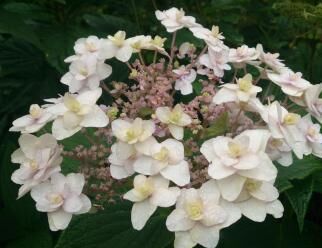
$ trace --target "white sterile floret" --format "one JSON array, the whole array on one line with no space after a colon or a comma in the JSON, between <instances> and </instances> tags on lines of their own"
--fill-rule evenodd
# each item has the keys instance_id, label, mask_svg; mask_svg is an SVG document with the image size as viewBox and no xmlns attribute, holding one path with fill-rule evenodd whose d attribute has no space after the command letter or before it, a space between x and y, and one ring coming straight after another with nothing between
<instances>
[{"instance_id":1,"label":"white sterile floret","mask_svg":"<svg viewBox=\"0 0 322 248\"><path fill-rule=\"evenodd\" d=\"M217 26L212 26L212 29L210 30L206 28L202 27L196 27L190 28L190 30L193 34L196 37L205 41L208 46L209 47L213 50L218 52L218 51L222 50L223 46L224 46L222 41L221 40L225 38L219 31L219 27Z\"/></svg>"},{"instance_id":2,"label":"white sterile floret","mask_svg":"<svg viewBox=\"0 0 322 248\"><path fill-rule=\"evenodd\" d=\"M271 133L273 138L278 139L285 139L286 143L291 147L297 157L301 159L303 158L305 137L304 136L297 126L298 121L302 118L300 115L293 113L289 113L285 108L281 106L279 102L275 101L266 108L266 114L262 115L263 119L268 125L268 127Z\"/></svg>"},{"instance_id":3,"label":"white sterile floret","mask_svg":"<svg viewBox=\"0 0 322 248\"><path fill-rule=\"evenodd\" d=\"M74 50L76 54L83 55L88 53L95 54L97 57L100 50L102 40L100 39L96 36L90 36L86 38L81 38L76 41L74 46Z\"/></svg>"},{"instance_id":4,"label":"white sterile floret","mask_svg":"<svg viewBox=\"0 0 322 248\"><path fill-rule=\"evenodd\" d=\"M190 28L191 27L196 27L201 25L197 24L195 18L191 16L185 16L185 12L181 9L180 10L176 8L173 7L169 9L164 11L157 10L155 13L156 17L161 23L163 25L166 27L167 31L171 33L183 28L186 27Z\"/></svg>"},{"instance_id":5,"label":"white sterile floret","mask_svg":"<svg viewBox=\"0 0 322 248\"><path fill-rule=\"evenodd\" d=\"M193 88L192 84L196 79L197 74L195 70L194 69L190 69L186 68L184 65L179 68L172 71L178 76L178 77L175 83L175 90L179 90L180 91L182 95L188 95L192 93L193 92Z\"/></svg>"},{"instance_id":6,"label":"white sterile floret","mask_svg":"<svg viewBox=\"0 0 322 248\"><path fill-rule=\"evenodd\" d=\"M63 174L57 173L51 176L50 181L48 181L38 185L31 190L31 196L36 202L36 207L39 212L47 212L49 225L51 230L54 231L62 230L66 229L71 220L72 216L85 213L89 211L91 207L91 203L88 197L82 193L85 182L84 176L81 174L76 174L72 173L67 175L66 178Z\"/></svg>"},{"instance_id":7,"label":"white sterile floret","mask_svg":"<svg viewBox=\"0 0 322 248\"><path fill-rule=\"evenodd\" d=\"M322 135L320 131L321 126L318 124L314 124L312 121L311 116L308 114L301 119L300 119L297 125L300 130L304 135L306 139L305 143L304 144L304 154L307 155L311 154L311 153L316 156L322 158Z\"/></svg>"},{"instance_id":8,"label":"white sterile floret","mask_svg":"<svg viewBox=\"0 0 322 248\"><path fill-rule=\"evenodd\" d=\"M261 87L260 87L253 85L252 79L252 75L251 74L247 74L242 78L238 79L236 84L230 84L232 83L224 84L222 87L215 95L212 101L216 104L220 104L228 102L237 102L235 103L244 102L242 103L247 102L251 99L257 98L256 97L257 93L262 91Z\"/></svg>"},{"instance_id":9,"label":"white sterile floret","mask_svg":"<svg viewBox=\"0 0 322 248\"><path fill-rule=\"evenodd\" d=\"M219 180L235 174L249 178L268 181L275 179L277 174L277 170L268 156L265 152L266 147L270 134L267 130L256 129L254 130L246 130L234 138L220 136L209 140L203 143L200 150L210 164L208 168L208 174L213 178Z\"/></svg>"},{"instance_id":10,"label":"white sterile floret","mask_svg":"<svg viewBox=\"0 0 322 248\"><path fill-rule=\"evenodd\" d=\"M113 135L119 139L121 141L129 144L133 144L144 141L148 138L154 133L155 129L155 125L153 121L149 120L142 120L141 118L137 118L134 120L125 120L119 119L115 120L111 123L112 131Z\"/></svg>"},{"instance_id":11,"label":"white sterile floret","mask_svg":"<svg viewBox=\"0 0 322 248\"><path fill-rule=\"evenodd\" d=\"M157 35L152 39L151 39L149 43L144 47L144 49L151 50L155 50L163 54L167 54L167 53L164 48L164 44L167 39L168 38L163 38Z\"/></svg>"},{"instance_id":12,"label":"white sterile floret","mask_svg":"<svg viewBox=\"0 0 322 248\"><path fill-rule=\"evenodd\" d=\"M103 41L101 47L101 57L104 59L109 59L114 57L120 61L122 62L126 62L131 58L133 51L133 49L128 39L126 39L126 33L123 31L118 31L118 32L113 35L115 36L108 36L108 38Z\"/></svg>"},{"instance_id":13,"label":"white sterile floret","mask_svg":"<svg viewBox=\"0 0 322 248\"><path fill-rule=\"evenodd\" d=\"M187 42L182 43L179 47L179 48L177 56L180 59L182 59L194 53L196 49L196 48L193 43Z\"/></svg>"},{"instance_id":14,"label":"white sterile floret","mask_svg":"<svg viewBox=\"0 0 322 248\"><path fill-rule=\"evenodd\" d=\"M101 108L95 103L102 94L102 89L98 87L98 89L90 91L86 91L75 95L67 93L54 104L48 106L48 111L52 113L57 116L57 117L53 123L52 130L53 135L56 139L61 140L71 136L77 132L83 127L106 127L109 121L108 117Z\"/></svg>"},{"instance_id":15,"label":"white sterile floret","mask_svg":"<svg viewBox=\"0 0 322 248\"><path fill-rule=\"evenodd\" d=\"M208 49L208 53L201 55L199 61L200 64L205 66L210 69L213 70L214 75L218 77L223 77L225 69L226 70L230 70L231 68L229 64L228 65L229 53L229 49L226 47L222 47L219 51L212 49L214 48L209 47Z\"/></svg>"},{"instance_id":16,"label":"white sterile floret","mask_svg":"<svg viewBox=\"0 0 322 248\"><path fill-rule=\"evenodd\" d=\"M299 72L295 73L289 69L284 69L279 73L271 72L267 72L267 76L270 80L276 84L281 87L281 89L284 93L288 95L297 97L302 96L302 95L306 89L307 90L311 85L308 81L302 78L302 73Z\"/></svg>"},{"instance_id":17,"label":"white sterile floret","mask_svg":"<svg viewBox=\"0 0 322 248\"><path fill-rule=\"evenodd\" d=\"M168 230L175 232L174 248L191 248L198 244L199 244L207 248L212 248L216 247L219 240L219 233L220 229L227 227L236 222L241 216L240 210L232 203L227 202L220 199L220 193L215 181L211 180L202 185L200 189L191 188L182 190L180 195L176 204L176 208L168 217L166 223Z\"/></svg>"},{"instance_id":18,"label":"white sterile floret","mask_svg":"<svg viewBox=\"0 0 322 248\"><path fill-rule=\"evenodd\" d=\"M169 207L175 204L176 200L180 193L180 189L176 187L169 187L169 181L160 176L146 177L142 175L135 176L133 184L134 188L127 192L124 196L124 198L133 202L134 202L131 213L131 219L134 229L138 230L142 230L148 220L153 214L156 211L157 207Z\"/></svg>"},{"instance_id":19,"label":"white sterile floret","mask_svg":"<svg viewBox=\"0 0 322 248\"><path fill-rule=\"evenodd\" d=\"M321 124L322 122L322 98L320 98L320 97L322 90L322 82L321 84L313 85L308 88L305 92L304 95L304 102L306 107L310 114L316 118Z\"/></svg>"},{"instance_id":20,"label":"white sterile floret","mask_svg":"<svg viewBox=\"0 0 322 248\"><path fill-rule=\"evenodd\" d=\"M184 112L180 104L177 104L172 110L168 107L158 107L156 110L156 115L159 120L163 123L168 124L168 127L170 132L174 138L178 140L182 140L184 135L184 131L183 127L186 126L190 125L192 121L191 117L185 113Z\"/></svg>"},{"instance_id":21,"label":"white sterile floret","mask_svg":"<svg viewBox=\"0 0 322 248\"><path fill-rule=\"evenodd\" d=\"M184 186L190 182L190 174L188 162L184 160L184 147L182 143L174 139L168 139L160 143L155 140L156 139L152 137L143 142L136 145L136 149L143 155L138 156L136 160L133 165L135 171L142 174L147 175L155 175L160 173L163 177L173 182L179 186Z\"/></svg>"},{"instance_id":22,"label":"white sterile floret","mask_svg":"<svg viewBox=\"0 0 322 248\"><path fill-rule=\"evenodd\" d=\"M98 62L96 56L92 55L85 55L76 60L71 63L69 67L69 71L61 78L61 82L69 86L69 90L71 93L80 92L88 90L93 90L99 87L101 81L106 78L110 76L112 72L112 67L102 62Z\"/></svg>"},{"instance_id":23,"label":"white sterile floret","mask_svg":"<svg viewBox=\"0 0 322 248\"><path fill-rule=\"evenodd\" d=\"M263 222L268 214L272 215L276 218L280 218L283 216L284 208L280 201L278 199L279 194L277 189L274 187L273 182L266 182L252 179L244 178L235 178L231 177L229 181L227 180L220 188L223 198L226 193L228 197L229 196L237 193L236 190L238 190L239 192L238 196L235 200L236 206L238 206L244 216L254 221L259 222ZM240 191L240 189L239 185L242 185L242 190Z\"/></svg>"},{"instance_id":24,"label":"white sterile floret","mask_svg":"<svg viewBox=\"0 0 322 248\"><path fill-rule=\"evenodd\" d=\"M29 109L29 114L21 117L13 121L12 125L14 125L8 130L13 132L30 133L34 133L38 131L43 127L49 122L54 119L54 116L45 109L40 107L38 104L32 104Z\"/></svg>"},{"instance_id":25,"label":"white sterile floret","mask_svg":"<svg viewBox=\"0 0 322 248\"><path fill-rule=\"evenodd\" d=\"M11 156L11 162L20 164L20 168L13 172L11 177L12 181L23 186L19 187L18 198L24 196L33 187L46 180L53 174L60 171L61 169L60 165L62 161L61 149L58 145L56 140L53 136L49 134L45 134L39 137L34 136L30 134L24 134L20 136L19 141L20 148L15 151Z\"/></svg>"},{"instance_id":26,"label":"white sterile floret","mask_svg":"<svg viewBox=\"0 0 322 248\"><path fill-rule=\"evenodd\" d=\"M245 66L247 64L253 64L257 63L255 61L259 56L259 52L254 48L250 48L246 45L242 45L241 47L235 48L237 49L231 48L229 51L229 62L233 63L236 68L240 68Z\"/></svg>"},{"instance_id":27,"label":"white sterile floret","mask_svg":"<svg viewBox=\"0 0 322 248\"><path fill-rule=\"evenodd\" d=\"M268 154L272 161L276 161L283 166L290 166L293 162L292 148L286 143L284 139L272 138L270 138L266 149L266 153Z\"/></svg>"},{"instance_id":28,"label":"white sterile floret","mask_svg":"<svg viewBox=\"0 0 322 248\"><path fill-rule=\"evenodd\" d=\"M111 153L109 157L108 156L108 160L110 163L110 172L112 177L116 179L121 179L126 178L134 174L133 164L135 161L137 153L134 146L124 142L120 141L114 143L111 148Z\"/></svg>"},{"instance_id":29,"label":"white sterile floret","mask_svg":"<svg viewBox=\"0 0 322 248\"><path fill-rule=\"evenodd\" d=\"M277 72L285 68L285 64L282 63L280 59L278 59L279 55L280 55L279 53L275 53L273 54L269 52L265 53L261 44L258 44L256 47L257 52L258 50L259 56L260 57L258 57L260 61L273 70Z\"/></svg>"}]
</instances>

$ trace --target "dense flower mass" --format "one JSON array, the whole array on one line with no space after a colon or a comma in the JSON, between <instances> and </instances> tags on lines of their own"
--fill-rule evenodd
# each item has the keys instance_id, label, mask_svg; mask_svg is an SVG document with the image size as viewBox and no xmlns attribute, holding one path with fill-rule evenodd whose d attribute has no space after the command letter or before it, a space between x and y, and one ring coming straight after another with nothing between
<instances>
[{"instance_id":1,"label":"dense flower mass","mask_svg":"<svg viewBox=\"0 0 322 248\"><path fill-rule=\"evenodd\" d=\"M294 72L284 64L277 53L265 52L261 44L254 47L242 46L230 49L224 42L225 38L216 25L209 29L197 23L195 17L187 16L182 9L173 8L163 11L156 11L156 17L171 35L172 39L157 36L141 35L129 38L123 30L104 38L91 36L77 40L74 47L75 54L64 60L69 64L69 71L60 79L68 88L68 92L58 98L46 99L44 105L31 104L28 114L14 121L10 131L21 132L19 140L20 148L12 154L12 162L21 165L12 175L12 181L21 186L18 194L19 198L29 192L36 203L36 210L47 213L50 229L54 231L66 229L73 215L86 213L92 208L100 209L113 202L120 201L119 194L126 192L122 198L133 202L131 218L134 229L141 231L158 208L171 208L166 221L167 229L175 235L174 248L190 248L199 245L208 248L215 248L220 238L220 230L237 222L242 216L257 222L263 222L268 214L279 219L283 214L283 205L278 199L279 193L274 184L278 175L277 165L292 166L294 159L300 159L311 154L322 158L322 136L318 122L322 123L322 84L312 85L298 72ZM116 59L125 64L123 73L129 76L125 82L113 81L112 67L104 62ZM71 150L63 151L64 140L71 137L77 133L89 142L89 147L78 144ZM186 41L180 44L176 38L182 28L204 42L204 47ZM80 162L76 172L62 175L61 166L69 163L71 158ZM99 103L99 99L103 93L114 101L109 107ZM280 94L273 99L270 85L280 89ZM171 43L169 51L165 44L169 39ZM49 129L52 134L41 134Z\"/></svg>"}]
</instances>

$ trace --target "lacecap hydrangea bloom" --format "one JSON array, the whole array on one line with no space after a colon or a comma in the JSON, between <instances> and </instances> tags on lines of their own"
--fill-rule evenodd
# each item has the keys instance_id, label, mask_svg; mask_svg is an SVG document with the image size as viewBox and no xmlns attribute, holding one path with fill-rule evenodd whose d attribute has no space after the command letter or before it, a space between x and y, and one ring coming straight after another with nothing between
<instances>
[{"instance_id":1,"label":"lacecap hydrangea bloom","mask_svg":"<svg viewBox=\"0 0 322 248\"><path fill-rule=\"evenodd\" d=\"M170 208L165 223L168 230L175 235L174 248L190 248L199 245L208 248L215 248L220 239L220 231L236 223L242 216L256 222L263 222L268 214L281 219L284 210L275 183L278 175L277 164L284 166L293 166L293 160L310 155L322 157L322 136L320 129L322 114L321 84L313 85L299 72L295 72L286 66L277 53L266 52L260 43L255 47L242 46L231 48L225 44L225 38L218 26L204 27L182 10L174 7L163 11L157 10L155 15L171 36L167 37L144 35L130 37L122 30L102 38L91 36L77 40L74 47L75 54L68 57L65 62L70 64L69 71L60 79L69 91L56 98L46 99L43 105L31 104L28 114L14 121L10 131L21 132L19 140L20 148L12 154L12 162L21 165L12 175L12 181L20 185L18 199L30 192L38 211L47 213L50 229L54 231L66 229L73 216L104 208L123 200L133 202L131 221L135 230L142 230L149 220L160 208ZM114 59L126 65L124 72L128 77L123 83L114 77L112 63ZM89 148L79 144L70 150L64 150L65 139L71 139L77 134L90 143ZM186 40L181 43L176 39L182 29L204 42L203 48ZM70 159L78 160L79 168L73 173L62 173L62 168ZM269 83L280 89L280 97L272 100ZM107 107L100 98L103 94L113 100ZM223 126L219 131L215 129L219 124ZM291 104L299 107L290 109Z\"/></svg>"}]
</instances>

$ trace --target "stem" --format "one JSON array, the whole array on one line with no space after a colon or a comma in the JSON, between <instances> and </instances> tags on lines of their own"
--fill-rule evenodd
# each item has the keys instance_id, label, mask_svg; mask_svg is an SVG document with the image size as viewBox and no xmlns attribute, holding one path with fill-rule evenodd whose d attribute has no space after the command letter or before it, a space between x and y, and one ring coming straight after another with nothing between
<instances>
[{"instance_id":1,"label":"stem","mask_svg":"<svg viewBox=\"0 0 322 248\"><path fill-rule=\"evenodd\" d=\"M110 91L108 87L106 86L104 82L101 82L101 86L103 89L105 91L110 94Z\"/></svg>"},{"instance_id":2,"label":"stem","mask_svg":"<svg viewBox=\"0 0 322 248\"><path fill-rule=\"evenodd\" d=\"M243 110L242 111L242 107L237 114L235 118L233 123L232 124L232 131L235 132L238 126L238 121L241 114Z\"/></svg>"},{"instance_id":3,"label":"stem","mask_svg":"<svg viewBox=\"0 0 322 248\"><path fill-rule=\"evenodd\" d=\"M126 64L130 70L131 72L133 68L132 67L128 61L127 60Z\"/></svg>"},{"instance_id":4,"label":"stem","mask_svg":"<svg viewBox=\"0 0 322 248\"><path fill-rule=\"evenodd\" d=\"M207 51L208 47L208 45L205 45L205 46L195 60L191 61L193 62L186 68L191 69L193 67L203 54Z\"/></svg>"},{"instance_id":5,"label":"stem","mask_svg":"<svg viewBox=\"0 0 322 248\"><path fill-rule=\"evenodd\" d=\"M174 55L174 49L176 38L177 31L176 33L176 30L173 34L171 45L171 49L170 56L169 65L171 64L172 66L172 63Z\"/></svg>"},{"instance_id":6,"label":"stem","mask_svg":"<svg viewBox=\"0 0 322 248\"><path fill-rule=\"evenodd\" d=\"M158 53L156 49L154 52L153 60L153 64L155 64L157 59L157 53Z\"/></svg>"},{"instance_id":7,"label":"stem","mask_svg":"<svg viewBox=\"0 0 322 248\"><path fill-rule=\"evenodd\" d=\"M140 50L139 52L138 55L139 53L139 58L142 65L145 66L146 66L145 63L144 59Z\"/></svg>"}]
</instances>

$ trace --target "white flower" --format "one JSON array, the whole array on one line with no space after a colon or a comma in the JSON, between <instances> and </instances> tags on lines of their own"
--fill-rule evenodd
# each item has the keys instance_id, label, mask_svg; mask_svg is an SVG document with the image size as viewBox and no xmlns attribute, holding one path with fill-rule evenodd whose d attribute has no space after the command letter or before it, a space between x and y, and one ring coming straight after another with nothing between
<instances>
[{"instance_id":1,"label":"white flower","mask_svg":"<svg viewBox=\"0 0 322 248\"><path fill-rule=\"evenodd\" d=\"M229 64L228 63L228 59L229 51L227 48L223 48L219 51L217 51L209 47L208 49L208 53L201 56L200 57L199 62L200 64L205 66L210 69L213 70L214 75L218 77L223 77L224 73L224 70L230 70L231 68Z\"/></svg>"},{"instance_id":2,"label":"white flower","mask_svg":"<svg viewBox=\"0 0 322 248\"><path fill-rule=\"evenodd\" d=\"M282 139L270 138L267 146L266 153L268 154L272 161L276 161L283 166L290 166L293 162L292 148L286 143L284 139Z\"/></svg>"},{"instance_id":3,"label":"white flower","mask_svg":"<svg viewBox=\"0 0 322 248\"><path fill-rule=\"evenodd\" d=\"M114 120L111 125L113 135L117 137L120 141L130 144L135 144L135 143L144 141L148 138L154 133L155 129L155 125L153 121L149 120L142 120L141 118L137 118L133 121L128 121L120 119Z\"/></svg>"},{"instance_id":4,"label":"white flower","mask_svg":"<svg viewBox=\"0 0 322 248\"><path fill-rule=\"evenodd\" d=\"M273 138L278 139L285 139L286 143L291 147L298 158L303 159L303 153L305 137L304 136L297 126L297 124L301 117L300 115L294 113L290 113L276 101L275 101L266 108L266 116L262 115L264 121L267 122L268 126Z\"/></svg>"},{"instance_id":5,"label":"white flower","mask_svg":"<svg viewBox=\"0 0 322 248\"><path fill-rule=\"evenodd\" d=\"M11 162L21 164L19 169L13 172L11 177L12 181L23 186L19 187L18 198L24 196L33 187L46 180L53 174L61 170L60 165L62 161L61 153L61 149L58 145L54 137L49 134L45 134L39 137L34 136L30 134L23 134L19 139L20 148L15 151L11 156Z\"/></svg>"},{"instance_id":6,"label":"white flower","mask_svg":"<svg viewBox=\"0 0 322 248\"><path fill-rule=\"evenodd\" d=\"M133 185L135 187L124 195L124 198L133 202L134 202L131 213L131 219L134 229L139 230L143 229L146 223L158 207L169 207L175 204L176 200L180 193L180 189L176 187L169 187L169 181L160 176L148 177L141 175L137 175L134 179Z\"/></svg>"},{"instance_id":7,"label":"white flower","mask_svg":"<svg viewBox=\"0 0 322 248\"><path fill-rule=\"evenodd\" d=\"M66 93L64 97L60 98L56 103L48 106L47 110L57 116L58 116L54 122L53 121L52 132L56 139L61 140L71 136L77 132L83 127L105 127L109 121L107 116L104 112L96 103L96 102L102 93L101 87L97 89L90 91L86 91L76 95Z\"/></svg>"},{"instance_id":8,"label":"white flower","mask_svg":"<svg viewBox=\"0 0 322 248\"><path fill-rule=\"evenodd\" d=\"M83 55L89 53L97 55L98 52L100 51L101 45L102 40L100 39L96 36L90 36L86 38L81 38L76 41L74 47L74 52L75 50L76 54Z\"/></svg>"},{"instance_id":9,"label":"white flower","mask_svg":"<svg viewBox=\"0 0 322 248\"><path fill-rule=\"evenodd\" d=\"M267 72L267 75L270 80L279 86L280 86L283 92L288 95L297 97L301 96L304 92L306 90L311 86L310 82L302 78L302 74L299 72L295 73L289 69L284 69L279 74L272 72Z\"/></svg>"},{"instance_id":10,"label":"white flower","mask_svg":"<svg viewBox=\"0 0 322 248\"><path fill-rule=\"evenodd\" d=\"M210 163L208 170L208 174L213 178L219 180L235 174L249 178L268 181L275 179L277 174L277 170L268 156L265 152L268 139L270 137L270 133L266 130L246 130L233 139L232 138L220 136L209 140L203 143L200 150L202 153Z\"/></svg>"},{"instance_id":11,"label":"white flower","mask_svg":"<svg viewBox=\"0 0 322 248\"><path fill-rule=\"evenodd\" d=\"M166 223L168 230L175 232L176 236L174 246L176 248L181 248L192 247L199 244L207 248L215 248L219 240L219 233L220 229L227 227L237 221L241 216L240 210L231 203L229 203L220 199L220 193L214 180L210 180L202 185L200 189L191 188L182 190L177 202L176 208L168 217Z\"/></svg>"},{"instance_id":12,"label":"white flower","mask_svg":"<svg viewBox=\"0 0 322 248\"><path fill-rule=\"evenodd\" d=\"M78 59L73 61L69 67L69 71L61 78L61 82L69 86L69 91L72 93L84 91L89 90L93 90L99 87L100 81L110 76L112 72L112 67L102 62L98 62L96 56L90 55L86 56L83 56Z\"/></svg>"},{"instance_id":13,"label":"white flower","mask_svg":"<svg viewBox=\"0 0 322 248\"><path fill-rule=\"evenodd\" d=\"M318 124L314 124L311 119L311 116L308 114L305 116L300 120L299 121L297 125L304 135L306 139L304 151L303 153L306 155L312 154L318 157L322 158L322 135L320 132L320 125Z\"/></svg>"},{"instance_id":14,"label":"white flower","mask_svg":"<svg viewBox=\"0 0 322 248\"><path fill-rule=\"evenodd\" d=\"M59 173L55 173L57 174L52 175L50 181L40 184L35 187L31 190L31 196L36 202L36 207L38 211L43 212L47 212L50 229L53 231L63 230L66 229L71 220L73 214L77 214L76 215L85 213L89 211L91 207L91 203L89 199L86 195L82 194L83 187L85 183L84 176L81 174L76 174L72 173L65 176Z\"/></svg>"},{"instance_id":15,"label":"white flower","mask_svg":"<svg viewBox=\"0 0 322 248\"><path fill-rule=\"evenodd\" d=\"M101 57L105 59L109 59L114 57L122 62L126 62L130 59L131 55L132 57L133 49L128 39L126 39L126 33L123 31L118 31L118 32L114 34L114 37L109 35L107 39L102 42L101 49L102 49L101 53Z\"/></svg>"},{"instance_id":16,"label":"white flower","mask_svg":"<svg viewBox=\"0 0 322 248\"><path fill-rule=\"evenodd\" d=\"M184 159L184 147L182 143L176 140L172 139L168 139L160 143L159 144L156 140L152 137L145 141L136 145L136 149L143 155L139 156L133 165L135 171L142 174L147 175L156 175L160 173L163 177L173 182L179 186L184 186L190 182L190 173L188 163Z\"/></svg>"},{"instance_id":17,"label":"white flower","mask_svg":"<svg viewBox=\"0 0 322 248\"><path fill-rule=\"evenodd\" d=\"M138 36L132 37L128 39L127 40L128 44L129 43L133 50L133 53L137 53L141 51L142 49L149 48L151 46L151 42L152 40L151 36L140 35Z\"/></svg>"},{"instance_id":18,"label":"white flower","mask_svg":"<svg viewBox=\"0 0 322 248\"><path fill-rule=\"evenodd\" d=\"M179 48L177 57L180 59L182 59L186 57L187 54L188 56L194 53L196 49L196 48L193 43L187 42L185 42L181 44Z\"/></svg>"},{"instance_id":19,"label":"white flower","mask_svg":"<svg viewBox=\"0 0 322 248\"><path fill-rule=\"evenodd\" d=\"M137 152L134 147L134 146L121 141L117 141L119 142L114 143L111 148L111 154L108 158L108 160L111 164L110 165L110 172L112 177L116 179L121 179L126 178L134 174L133 163L134 163L136 158Z\"/></svg>"},{"instance_id":20,"label":"white flower","mask_svg":"<svg viewBox=\"0 0 322 248\"><path fill-rule=\"evenodd\" d=\"M192 120L190 116L184 113L180 104L177 104L172 110L168 107L158 107L156 110L156 115L159 120L163 123L168 124L168 126L169 130L173 137L179 140L183 139L184 131L183 127L191 124Z\"/></svg>"},{"instance_id":21,"label":"white flower","mask_svg":"<svg viewBox=\"0 0 322 248\"><path fill-rule=\"evenodd\" d=\"M307 109L313 117L314 116L321 124L322 122L322 98L320 98L320 95L322 91L322 83L320 84L310 86L305 92L304 97L305 106L306 104L307 108Z\"/></svg>"},{"instance_id":22,"label":"white flower","mask_svg":"<svg viewBox=\"0 0 322 248\"><path fill-rule=\"evenodd\" d=\"M212 29L210 30L206 28L202 27L194 27L190 28L190 30L196 38L203 39L209 47L213 50L218 52L221 51L224 46L223 42L221 40L225 38L219 31L219 27L217 26L212 26Z\"/></svg>"},{"instance_id":23,"label":"white flower","mask_svg":"<svg viewBox=\"0 0 322 248\"><path fill-rule=\"evenodd\" d=\"M178 78L175 83L175 89L180 91L182 95L188 95L192 93L193 91L192 83L195 81L197 74L195 70L193 69L188 70L184 65L179 68L172 71L178 76Z\"/></svg>"},{"instance_id":24,"label":"white flower","mask_svg":"<svg viewBox=\"0 0 322 248\"><path fill-rule=\"evenodd\" d=\"M9 131L25 133L33 133L38 131L54 118L54 116L45 109L41 108L38 104L32 104L29 109L29 114L21 117L12 122L13 126L9 129Z\"/></svg>"},{"instance_id":25,"label":"white flower","mask_svg":"<svg viewBox=\"0 0 322 248\"><path fill-rule=\"evenodd\" d=\"M224 84L220 90L216 93L212 101L216 104L220 104L228 102L233 102L237 103L242 102L248 102L252 97L252 99L256 98L257 93L263 91L260 87L253 85L252 80L252 75L247 73L244 77L237 80L237 84Z\"/></svg>"},{"instance_id":26,"label":"white flower","mask_svg":"<svg viewBox=\"0 0 322 248\"><path fill-rule=\"evenodd\" d=\"M155 13L157 19L166 27L167 31L171 33L176 31L185 27L189 27L188 28L192 27L201 26L195 22L195 18L190 16L185 16L185 12L182 9L178 10L178 9L174 7L164 11L157 10Z\"/></svg>"},{"instance_id":27,"label":"white flower","mask_svg":"<svg viewBox=\"0 0 322 248\"><path fill-rule=\"evenodd\" d=\"M264 52L263 47L260 43L256 47L257 52L258 50L259 56L260 57L258 57L261 62L267 65L267 66L275 71L279 71L284 68L285 68L285 64L282 63L280 59L278 59L279 55L280 55L279 53L275 53L273 54L268 52L266 53Z\"/></svg>"},{"instance_id":28,"label":"white flower","mask_svg":"<svg viewBox=\"0 0 322 248\"><path fill-rule=\"evenodd\" d=\"M267 214L271 214L276 218L281 218L284 210L283 206L279 200L277 200L279 195L278 190L274 187L273 182L268 182L251 179L237 175L233 175L231 176L217 181L221 194L223 198L230 201L234 201L237 207L239 207L243 215L252 220L257 222L261 222L265 220Z\"/></svg>"},{"instance_id":29,"label":"white flower","mask_svg":"<svg viewBox=\"0 0 322 248\"><path fill-rule=\"evenodd\" d=\"M165 55L168 55L164 48L164 43L166 40L166 38L163 38L157 35L153 38L155 39L151 39L147 44L144 44L143 49L150 50L154 50L159 52Z\"/></svg>"},{"instance_id":30,"label":"white flower","mask_svg":"<svg viewBox=\"0 0 322 248\"><path fill-rule=\"evenodd\" d=\"M243 46L236 48L238 49L231 48L229 51L229 62L233 63L235 67L240 68L242 67L246 64L252 64L256 63L253 61L257 59L259 55L258 51L254 48L250 48L246 45L241 45Z\"/></svg>"}]
</instances>

